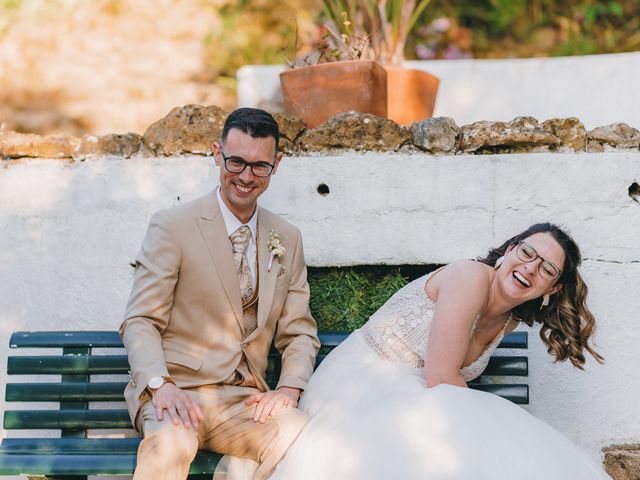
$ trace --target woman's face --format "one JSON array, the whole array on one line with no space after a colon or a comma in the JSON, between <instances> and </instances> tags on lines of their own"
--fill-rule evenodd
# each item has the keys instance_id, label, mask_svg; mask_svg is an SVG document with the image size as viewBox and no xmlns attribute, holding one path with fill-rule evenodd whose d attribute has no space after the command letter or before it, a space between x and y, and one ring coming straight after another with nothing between
<instances>
[{"instance_id":1,"label":"woman's face","mask_svg":"<svg viewBox=\"0 0 640 480\"><path fill-rule=\"evenodd\" d=\"M559 243L548 233L536 233L526 238L520 243L509 248L497 273L502 289L507 296L522 303L546 294L554 294L562 287L558 282L558 278L564 266L565 254Z\"/></svg>"}]
</instances>

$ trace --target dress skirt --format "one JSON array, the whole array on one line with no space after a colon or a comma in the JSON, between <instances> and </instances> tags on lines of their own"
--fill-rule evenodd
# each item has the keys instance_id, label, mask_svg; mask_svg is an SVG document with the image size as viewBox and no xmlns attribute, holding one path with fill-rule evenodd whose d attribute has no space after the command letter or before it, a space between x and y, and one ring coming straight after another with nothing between
<instances>
[{"instance_id":1,"label":"dress skirt","mask_svg":"<svg viewBox=\"0 0 640 480\"><path fill-rule=\"evenodd\" d=\"M532 480L605 479L610 478L567 438L513 403L492 394L444 384L429 389L425 386L422 369L382 359L366 344L360 331L356 331L332 352L314 373L299 405L311 418L272 476L271 480L385 480L389 479L466 480Z\"/></svg>"}]
</instances>

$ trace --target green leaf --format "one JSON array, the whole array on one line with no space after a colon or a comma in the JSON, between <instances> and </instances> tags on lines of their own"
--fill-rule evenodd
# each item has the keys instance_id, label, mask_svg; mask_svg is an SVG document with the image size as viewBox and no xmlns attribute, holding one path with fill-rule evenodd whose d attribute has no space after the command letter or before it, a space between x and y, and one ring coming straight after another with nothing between
<instances>
[{"instance_id":1,"label":"green leaf","mask_svg":"<svg viewBox=\"0 0 640 480\"><path fill-rule=\"evenodd\" d=\"M408 26L408 32L411 32L422 13L431 1L432 0L421 0L418 4L413 14L410 19Z\"/></svg>"},{"instance_id":2,"label":"green leaf","mask_svg":"<svg viewBox=\"0 0 640 480\"><path fill-rule=\"evenodd\" d=\"M619 17L623 16L624 12L622 5L616 2L610 2L609 5L609 10L615 15Z\"/></svg>"},{"instance_id":3,"label":"green leaf","mask_svg":"<svg viewBox=\"0 0 640 480\"><path fill-rule=\"evenodd\" d=\"M599 9L598 5L590 5L585 8L584 13L585 23L588 24L593 24L596 20L598 15Z\"/></svg>"}]
</instances>

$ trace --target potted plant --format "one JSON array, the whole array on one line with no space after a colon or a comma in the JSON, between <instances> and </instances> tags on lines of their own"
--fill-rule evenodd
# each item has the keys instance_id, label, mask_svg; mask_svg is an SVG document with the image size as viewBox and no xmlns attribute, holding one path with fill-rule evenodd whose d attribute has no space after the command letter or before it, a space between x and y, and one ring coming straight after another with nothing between
<instances>
[{"instance_id":1,"label":"potted plant","mask_svg":"<svg viewBox=\"0 0 640 480\"><path fill-rule=\"evenodd\" d=\"M354 110L388 117L400 124L407 124L432 116L439 80L434 76L422 71L402 68L406 39L430 0L324 0L325 11L330 21L325 27L327 34L316 46L317 53L315 62L303 61L304 66L284 72L280 75L286 112L301 117L312 127L341 111ZM336 92L342 92L337 101L331 100ZM378 101L366 103L369 99Z\"/></svg>"}]
</instances>

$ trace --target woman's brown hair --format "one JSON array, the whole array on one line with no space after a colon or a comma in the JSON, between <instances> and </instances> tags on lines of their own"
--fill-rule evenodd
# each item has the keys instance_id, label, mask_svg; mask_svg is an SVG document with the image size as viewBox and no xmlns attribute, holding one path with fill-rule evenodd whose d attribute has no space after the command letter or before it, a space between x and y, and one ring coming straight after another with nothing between
<instances>
[{"instance_id":1,"label":"woman's brown hair","mask_svg":"<svg viewBox=\"0 0 640 480\"><path fill-rule=\"evenodd\" d=\"M586 305L588 289L577 269L581 262L581 255L578 247L574 240L558 226L550 223L538 223L503 243L500 247L490 250L487 256L477 260L493 267L497 260L506 253L509 247L515 247L519 242L536 233L548 233L558 242L565 254L565 259L561 274L556 282L563 285L559 292L551 296L549 305L540 309L542 299L533 299L515 307L512 312L514 317L530 326L541 323L540 336L547 347L547 351L559 361L569 360L575 367L582 369L585 362L584 350L588 352L601 364L605 359L590 346L589 341L595 330L595 318Z\"/></svg>"}]
</instances>

